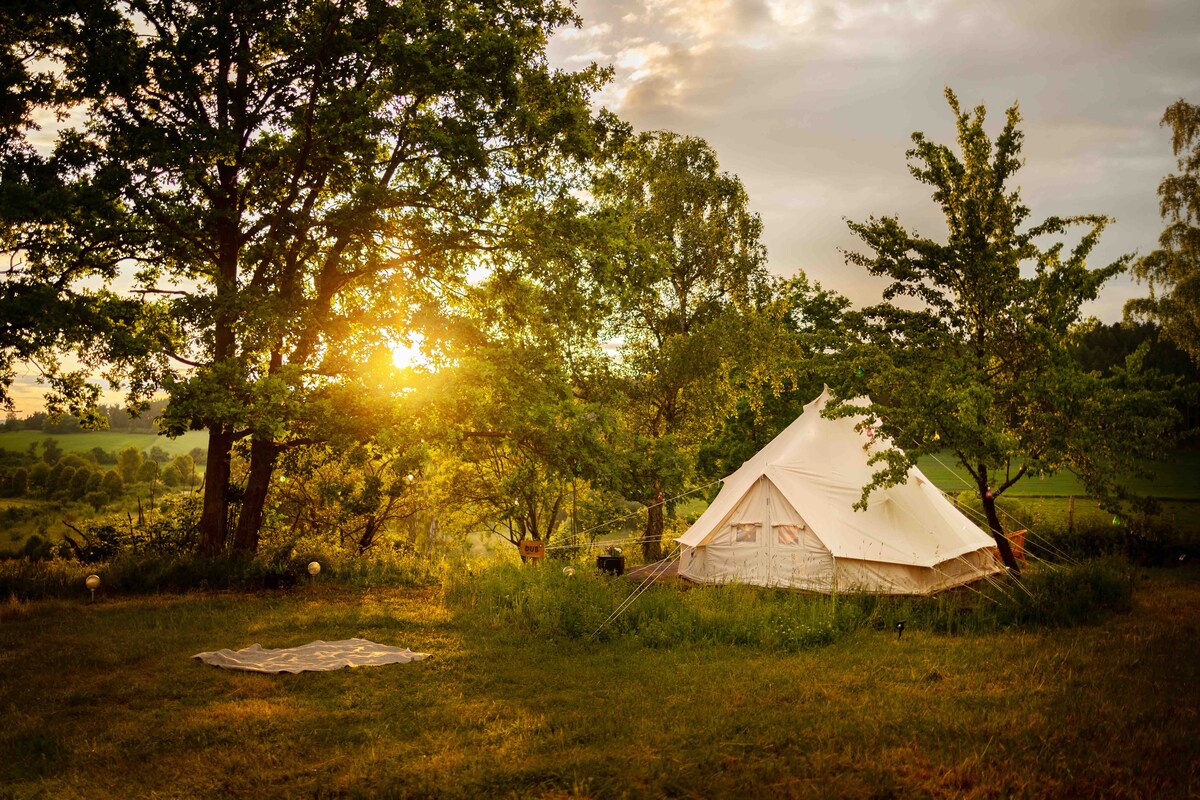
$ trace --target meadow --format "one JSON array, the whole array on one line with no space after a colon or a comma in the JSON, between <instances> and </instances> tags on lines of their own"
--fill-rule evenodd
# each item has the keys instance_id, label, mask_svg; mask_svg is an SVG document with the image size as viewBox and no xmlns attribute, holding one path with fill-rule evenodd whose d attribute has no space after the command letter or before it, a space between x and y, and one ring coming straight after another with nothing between
<instances>
[{"instance_id":1,"label":"meadow","mask_svg":"<svg viewBox=\"0 0 1200 800\"><path fill-rule=\"evenodd\" d=\"M189 453L193 448L207 448L208 434L204 431L190 431L175 439L152 433L109 431L79 432L58 434L32 430L0 432L0 449L18 453L26 451L32 443L40 449L46 439L55 439L64 452L88 452L97 447L113 453L130 446L134 446L145 452L157 445L172 456Z\"/></svg>"},{"instance_id":2,"label":"meadow","mask_svg":"<svg viewBox=\"0 0 1200 800\"><path fill-rule=\"evenodd\" d=\"M565 585L560 572L543 569L531 587L502 574L452 577L448 591L427 587L349 588L319 579L288 592L140 597L101 597L0 605L0 703L6 722L0 733L0 797L747 797L1188 797L1200 792L1200 658L1200 570L1138 570L1131 603L1088 624L1004 626L988 631L945 633L918 614L899 638L890 625L860 626L828 642L788 648L722 642L707 638L665 645L628 631L596 639L528 628L481 601L490 580L506 593ZM357 636L432 654L410 665L273 676L219 670L189 658L198 651L249 646L281 647ZM693 588L682 602L733 616L749 609L745 592ZM581 574L586 591L627 594L633 584ZM678 589L651 588L644 609L680 603Z\"/></svg>"},{"instance_id":3,"label":"meadow","mask_svg":"<svg viewBox=\"0 0 1200 800\"><path fill-rule=\"evenodd\" d=\"M1152 477L1133 479L1128 486L1134 492L1159 498L1192 501L1200 501L1200 449L1180 449L1169 462L1151 465ZM1051 497L1086 496L1087 492L1080 480L1070 471L1061 471L1044 477L1027 476L1007 491L1005 497ZM918 459L918 468L943 491L952 492L974 491L973 481L963 468L957 465L953 453L943 452L935 455L924 456Z\"/></svg>"}]
</instances>

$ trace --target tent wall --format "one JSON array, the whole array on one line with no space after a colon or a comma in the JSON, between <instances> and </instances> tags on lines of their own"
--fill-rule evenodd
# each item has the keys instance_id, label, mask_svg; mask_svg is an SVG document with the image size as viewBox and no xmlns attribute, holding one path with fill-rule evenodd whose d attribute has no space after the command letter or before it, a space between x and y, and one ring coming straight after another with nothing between
<instances>
[{"instance_id":1,"label":"tent wall","mask_svg":"<svg viewBox=\"0 0 1200 800\"><path fill-rule=\"evenodd\" d=\"M931 594L977 580L982 576L996 571L994 556L988 551L975 551L930 567L851 559L837 559L837 591L849 593L853 592L924 595Z\"/></svg>"},{"instance_id":2,"label":"tent wall","mask_svg":"<svg viewBox=\"0 0 1200 800\"><path fill-rule=\"evenodd\" d=\"M754 483L701 547L683 547L680 572L686 577L701 582L737 582L788 587L828 592L834 589L835 566L833 557L804 519L783 496L770 480L764 477Z\"/></svg>"}]
</instances>

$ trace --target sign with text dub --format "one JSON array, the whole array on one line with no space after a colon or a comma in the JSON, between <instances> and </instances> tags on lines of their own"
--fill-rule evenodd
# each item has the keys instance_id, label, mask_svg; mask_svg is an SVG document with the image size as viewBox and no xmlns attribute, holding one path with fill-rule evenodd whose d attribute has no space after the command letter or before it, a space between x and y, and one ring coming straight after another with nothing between
<instances>
[{"instance_id":1,"label":"sign with text dub","mask_svg":"<svg viewBox=\"0 0 1200 800\"><path fill-rule=\"evenodd\" d=\"M545 545L542 541L524 540L519 543L519 552L522 557L527 558L540 559L545 557Z\"/></svg>"}]
</instances>

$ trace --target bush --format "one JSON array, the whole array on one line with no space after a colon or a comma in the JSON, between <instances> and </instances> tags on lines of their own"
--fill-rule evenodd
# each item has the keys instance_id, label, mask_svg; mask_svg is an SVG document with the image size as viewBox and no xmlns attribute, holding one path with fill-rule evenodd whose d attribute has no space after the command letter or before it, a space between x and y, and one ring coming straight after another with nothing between
<instances>
[{"instance_id":1,"label":"bush","mask_svg":"<svg viewBox=\"0 0 1200 800\"><path fill-rule=\"evenodd\" d=\"M23 601L70 597L83 597L88 595L83 583L86 577L92 570L89 566L58 559L42 560L15 559L0 562L0 597Z\"/></svg>"},{"instance_id":2,"label":"bush","mask_svg":"<svg viewBox=\"0 0 1200 800\"><path fill-rule=\"evenodd\" d=\"M182 477L174 464L167 466L162 472L162 481L165 486L173 488L179 485L182 481Z\"/></svg>"},{"instance_id":3,"label":"bush","mask_svg":"<svg viewBox=\"0 0 1200 800\"><path fill-rule=\"evenodd\" d=\"M136 472L136 480L140 482L152 482L159 476L159 462L152 460L145 460L138 468Z\"/></svg>"},{"instance_id":4,"label":"bush","mask_svg":"<svg viewBox=\"0 0 1200 800\"><path fill-rule=\"evenodd\" d=\"M88 485L95 474L89 467L81 467L74 473L69 486L70 494L73 499L82 499L88 490Z\"/></svg>"},{"instance_id":5,"label":"bush","mask_svg":"<svg viewBox=\"0 0 1200 800\"><path fill-rule=\"evenodd\" d=\"M41 561L50 559L54 556L55 547L53 543L34 533L26 539L24 545L18 554L21 557L33 561Z\"/></svg>"},{"instance_id":6,"label":"bush","mask_svg":"<svg viewBox=\"0 0 1200 800\"><path fill-rule=\"evenodd\" d=\"M119 499L124 493L124 481L120 472L116 469L105 472L101 482L101 490L105 492L111 499Z\"/></svg>"},{"instance_id":7,"label":"bush","mask_svg":"<svg viewBox=\"0 0 1200 800\"><path fill-rule=\"evenodd\" d=\"M30 490L38 490L45 489L49 481L49 477L51 473L51 467L44 462L38 462L29 468L28 479L28 485Z\"/></svg>"},{"instance_id":8,"label":"bush","mask_svg":"<svg viewBox=\"0 0 1200 800\"><path fill-rule=\"evenodd\" d=\"M13 471L9 477L9 491L12 496L17 497L21 497L25 495L28 489L28 473L26 469L22 467Z\"/></svg>"}]
</instances>

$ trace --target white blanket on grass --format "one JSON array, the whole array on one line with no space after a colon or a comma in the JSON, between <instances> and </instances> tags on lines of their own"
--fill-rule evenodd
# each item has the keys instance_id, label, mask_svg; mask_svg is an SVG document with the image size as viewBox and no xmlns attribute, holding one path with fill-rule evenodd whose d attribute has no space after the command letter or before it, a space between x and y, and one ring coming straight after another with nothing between
<instances>
[{"instance_id":1,"label":"white blanket on grass","mask_svg":"<svg viewBox=\"0 0 1200 800\"><path fill-rule=\"evenodd\" d=\"M281 649L264 649L257 643L238 651L227 649L198 653L192 657L212 665L225 668L270 673L336 670L340 668L410 662L426 658L430 654L413 652L409 649L378 644L364 639L354 638L346 640L328 642L316 641L297 647Z\"/></svg>"}]
</instances>

